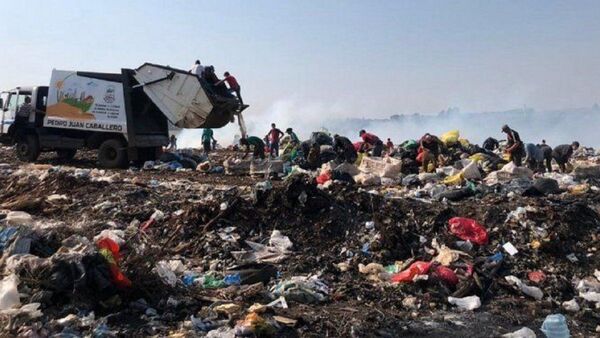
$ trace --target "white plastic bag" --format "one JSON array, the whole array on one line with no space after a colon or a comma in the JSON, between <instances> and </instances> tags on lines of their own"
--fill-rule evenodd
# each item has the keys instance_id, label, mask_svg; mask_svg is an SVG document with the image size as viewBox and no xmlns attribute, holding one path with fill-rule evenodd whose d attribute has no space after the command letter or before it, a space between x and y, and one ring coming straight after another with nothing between
<instances>
[{"instance_id":1,"label":"white plastic bag","mask_svg":"<svg viewBox=\"0 0 600 338\"><path fill-rule=\"evenodd\" d=\"M461 298L457 298L449 296L448 298L448 302L453 305L457 306L459 309L466 310L474 310L480 307L481 306L481 302L479 297L477 296L470 296Z\"/></svg>"},{"instance_id":2,"label":"white plastic bag","mask_svg":"<svg viewBox=\"0 0 600 338\"><path fill-rule=\"evenodd\" d=\"M19 283L19 278L15 274L11 274L5 278L0 282L0 310L7 310L12 308L19 307L21 304L17 287Z\"/></svg>"}]
</instances>

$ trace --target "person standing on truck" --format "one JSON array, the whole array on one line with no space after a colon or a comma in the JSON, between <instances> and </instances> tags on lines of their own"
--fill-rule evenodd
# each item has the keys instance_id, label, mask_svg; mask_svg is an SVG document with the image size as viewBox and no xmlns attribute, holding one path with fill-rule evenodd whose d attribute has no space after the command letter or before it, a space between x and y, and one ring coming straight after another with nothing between
<instances>
[{"instance_id":1,"label":"person standing on truck","mask_svg":"<svg viewBox=\"0 0 600 338\"><path fill-rule=\"evenodd\" d=\"M380 138L373 134L369 133L368 133L364 130L359 131L359 136L363 139L365 146L365 147L372 148L372 156L380 157L382 153L383 149L383 143Z\"/></svg>"},{"instance_id":2,"label":"person standing on truck","mask_svg":"<svg viewBox=\"0 0 600 338\"><path fill-rule=\"evenodd\" d=\"M280 138L285 135L284 134L280 129L276 128L276 124L272 122L271 127L271 129L267 135L269 141L270 155L273 157L278 157L279 155L279 144Z\"/></svg>"},{"instance_id":3,"label":"person standing on truck","mask_svg":"<svg viewBox=\"0 0 600 338\"><path fill-rule=\"evenodd\" d=\"M561 172L564 173L566 172L566 165L573 154L573 152L579 148L580 144L575 140L571 145L565 144L557 146L553 149L552 156L555 160L559 166Z\"/></svg>"},{"instance_id":4,"label":"person standing on truck","mask_svg":"<svg viewBox=\"0 0 600 338\"><path fill-rule=\"evenodd\" d=\"M513 163L518 166L522 166L522 159L524 151L524 146L522 142L518 133L507 125L502 125L502 132L507 135L507 147L505 150L506 153L510 154L510 158Z\"/></svg>"},{"instance_id":5,"label":"person standing on truck","mask_svg":"<svg viewBox=\"0 0 600 338\"><path fill-rule=\"evenodd\" d=\"M207 155L211 150L211 142L214 141L216 142L213 135L213 130L209 128L205 128L203 131L202 138L201 138L204 150L204 151Z\"/></svg>"},{"instance_id":6,"label":"person standing on truck","mask_svg":"<svg viewBox=\"0 0 600 338\"><path fill-rule=\"evenodd\" d=\"M223 84L221 83L225 82L228 84L230 92L234 92L239 100L241 105L244 105L243 100L241 96L241 88L235 77L230 74L227 70L224 74L224 79L219 81L216 85Z\"/></svg>"},{"instance_id":7,"label":"person standing on truck","mask_svg":"<svg viewBox=\"0 0 600 338\"><path fill-rule=\"evenodd\" d=\"M256 160L256 158L265 159L265 143L259 138L255 136L251 136L249 137L240 139L240 145L245 146L246 148L245 155L243 156L244 160L250 152L250 147L253 146L253 156Z\"/></svg>"},{"instance_id":8,"label":"person standing on truck","mask_svg":"<svg viewBox=\"0 0 600 338\"><path fill-rule=\"evenodd\" d=\"M195 63L190 70L190 73L197 75L198 77L202 79L205 68L200 62L199 60L196 60Z\"/></svg>"}]
</instances>

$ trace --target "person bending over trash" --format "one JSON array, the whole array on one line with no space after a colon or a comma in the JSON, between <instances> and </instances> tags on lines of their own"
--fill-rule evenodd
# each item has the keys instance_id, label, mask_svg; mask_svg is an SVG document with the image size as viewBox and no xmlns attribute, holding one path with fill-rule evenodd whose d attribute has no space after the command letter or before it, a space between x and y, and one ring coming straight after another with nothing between
<instances>
[{"instance_id":1,"label":"person bending over trash","mask_svg":"<svg viewBox=\"0 0 600 338\"><path fill-rule=\"evenodd\" d=\"M246 147L245 154L243 157L245 160L250 151L250 147L253 146L253 157L256 158L265 159L265 143L259 138L255 136L251 136L249 137L240 139L240 145L244 146Z\"/></svg>"},{"instance_id":2,"label":"person bending over trash","mask_svg":"<svg viewBox=\"0 0 600 338\"><path fill-rule=\"evenodd\" d=\"M441 153L443 148L443 142L436 136L427 133L419 140L420 147L423 154L422 157L422 166L423 172L428 172L429 163L433 163L434 168L436 168L438 163L438 157Z\"/></svg>"},{"instance_id":3,"label":"person bending over trash","mask_svg":"<svg viewBox=\"0 0 600 338\"><path fill-rule=\"evenodd\" d=\"M543 149L536 145L528 142L525 146L525 154L526 152L525 161L527 167L535 172L540 171L544 171L543 161L544 159Z\"/></svg>"},{"instance_id":4,"label":"person bending over trash","mask_svg":"<svg viewBox=\"0 0 600 338\"><path fill-rule=\"evenodd\" d=\"M380 157L382 155L383 147L383 143L380 138L373 134L369 133L368 133L364 130L359 131L359 135L367 146L367 147L372 149L372 156Z\"/></svg>"},{"instance_id":5,"label":"person bending over trash","mask_svg":"<svg viewBox=\"0 0 600 338\"><path fill-rule=\"evenodd\" d=\"M547 145L545 140L542 140L542 143L538 145L542 152L545 165L547 172L552 172L552 164L551 166L552 158L552 148L548 145Z\"/></svg>"},{"instance_id":6,"label":"person bending over trash","mask_svg":"<svg viewBox=\"0 0 600 338\"><path fill-rule=\"evenodd\" d=\"M334 137L333 149L337 155L337 161L340 162L354 163L357 159L357 152L355 148L353 143L347 138L336 134Z\"/></svg>"},{"instance_id":7,"label":"person bending over trash","mask_svg":"<svg viewBox=\"0 0 600 338\"><path fill-rule=\"evenodd\" d=\"M571 145L565 144L557 146L553 149L552 156L555 160L559 166L561 172L564 173L566 172L566 164L568 162L574 151L578 149L580 145L578 141L574 141Z\"/></svg>"},{"instance_id":8,"label":"person bending over trash","mask_svg":"<svg viewBox=\"0 0 600 338\"><path fill-rule=\"evenodd\" d=\"M491 152L498 148L499 148L499 143L497 139L490 137L489 137L483 142L482 147L482 148L486 150Z\"/></svg>"},{"instance_id":9,"label":"person bending over trash","mask_svg":"<svg viewBox=\"0 0 600 338\"><path fill-rule=\"evenodd\" d=\"M510 154L510 158L513 163L518 166L522 166L522 159L524 151L524 146L522 142L518 133L507 125L502 125L502 132L507 135L507 146L505 150L506 153Z\"/></svg>"}]
</instances>

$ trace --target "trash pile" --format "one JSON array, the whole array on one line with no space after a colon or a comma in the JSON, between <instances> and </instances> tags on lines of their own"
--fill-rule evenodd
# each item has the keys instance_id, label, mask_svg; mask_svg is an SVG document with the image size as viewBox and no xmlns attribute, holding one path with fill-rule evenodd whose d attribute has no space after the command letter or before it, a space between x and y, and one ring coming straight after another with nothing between
<instances>
[{"instance_id":1,"label":"trash pile","mask_svg":"<svg viewBox=\"0 0 600 338\"><path fill-rule=\"evenodd\" d=\"M594 151L576 155L572 173L534 174L524 168L505 163L500 169L473 155L430 173L414 172L414 165L397 157L363 157L359 164L327 162L314 171L288 160L247 161L227 155L209 158L210 168L223 167L223 174L201 175L192 170L164 175L164 165L181 159L144 165L142 170L102 170L51 164L26 165L15 161L9 149L1 148L0 157L0 241L2 279L0 283L0 315L5 321L1 329L2 336L165 336L169 337L302 336L324 335L337 337L394 336L491 336L526 337L567 334L593 336L600 333L600 187L596 169L600 160Z\"/></svg>"}]
</instances>

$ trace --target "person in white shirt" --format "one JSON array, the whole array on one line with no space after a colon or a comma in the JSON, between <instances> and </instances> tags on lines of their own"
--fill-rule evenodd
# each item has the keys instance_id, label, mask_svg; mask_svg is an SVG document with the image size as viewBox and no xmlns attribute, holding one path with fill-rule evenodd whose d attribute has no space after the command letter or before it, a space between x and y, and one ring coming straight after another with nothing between
<instances>
[{"instance_id":1,"label":"person in white shirt","mask_svg":"<svg viewBox=\"0 0 600 338\"><path fill-rule=\"evenodd\" d=\"M201 64L199 60L196 60L190 71L191 73L196 75L201 78L203 77L203 75L205 67L202 65Z\"/></svg>"}]
</instances>

